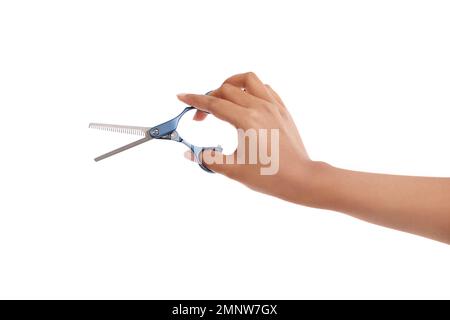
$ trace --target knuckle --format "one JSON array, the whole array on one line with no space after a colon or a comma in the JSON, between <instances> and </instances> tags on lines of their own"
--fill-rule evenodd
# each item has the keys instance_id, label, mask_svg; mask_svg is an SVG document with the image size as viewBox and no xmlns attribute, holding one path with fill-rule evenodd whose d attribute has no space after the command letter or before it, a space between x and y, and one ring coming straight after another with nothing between
<instances>
[{"instance_id":1,"label":"knuckle","mask_svg":"<svg viewBox=\"0 0 450 320\"><path fill-rule=\"evenodd\" d=\"M213 109L217 108L218 100L214 97L208 97L208 99L207 103L209 108Z\"/></svg>"},{"instance_id":2,"label":"knuckle","mask_svg":"<svg viewBox=\"0 0 450 320\"><path fill-rule=\"evenodd\" d=\"M220 88L220 91L223 96L228 96L232 93L233 89L233 87L232 85L228 83L224 83Z\"/></svg>"},{"instance_id":3,"label":"knuckle","mask_svg":"<svg viewBox=\"0 0 450 320\"><path fill-rule=\"evenodd\" d=\"M220 86L219 88L212 91L207 95L210 96L216 97L220 96L220 88L221 90Z\"/></svg>"},{"instance_id":4,"label":"knuckle","mask_svg":"<svg viewBox=\"0 0 450 320\"><path fill-rule=\"evenodd\" d=\"M248 80L256 79L257 77L255 73L251 71L246 73L245 74L245 78L250 79Z\"/></svg>"},{"instance_id":5,"label":"knuckle","mask_svg":"<svg viewBox=\"0 0 450 320\"><path fill-rule=\"evenodd\" d=\"M261 104L261 105L265 110L272 111L274 109L274 105L272 103L265 101L264 100Z\"/></svg>"},{"instance_id":6,"label":"knuckle","mask_svg":"<svg viewBox=\"0 0 450 320\"><path fill-rule=\"evenodd\" d=\"M252 125L256 124L258 121L260 114L259 116L259 111L255 109L251 109L253 110L248 110L247 118Z\"/></svg>"},{"instance_id":7,"label":"knuckle","mask_svg":"<svg viewBox=\"0 0 450 320\"><path fill-rule=\"evenodd\" d=\"M238 76L240 75L237 74L235 75L234 75L230 77L227 78L222 84L222 85L224 84L228 84L232 83L234 79Z\"/></svg>"},{"instance_id":8,"label":"knuckle","mask_svg":"<svg viewBox=\"0 0 450 320\"><path fill-rule=\"evenodd\" d=\"M232 88L233 86L233 85L227 82L224 82L221 87L222 90L227 90Z\"/></svg>"}]
</instances>

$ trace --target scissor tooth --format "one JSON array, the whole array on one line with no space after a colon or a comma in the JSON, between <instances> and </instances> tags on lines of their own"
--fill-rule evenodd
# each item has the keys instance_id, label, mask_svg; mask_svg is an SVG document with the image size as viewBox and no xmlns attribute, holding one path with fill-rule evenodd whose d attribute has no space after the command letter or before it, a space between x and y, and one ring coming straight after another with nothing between
<instances>
[{"instance_id":1,"label":"scissor tooth","mask_svg":"<svg viewBox=\"0 0 450 320\"><path fill-rule=\"evenodd\" d=\"M109 132L113 132L129 134L141 136L146 136L146 130L147 132L148 128L144 127L126 126L109 124L95 123L91 123L90 125L89 123L89 128L97 129Z\"/></svg>"}]
</instances>

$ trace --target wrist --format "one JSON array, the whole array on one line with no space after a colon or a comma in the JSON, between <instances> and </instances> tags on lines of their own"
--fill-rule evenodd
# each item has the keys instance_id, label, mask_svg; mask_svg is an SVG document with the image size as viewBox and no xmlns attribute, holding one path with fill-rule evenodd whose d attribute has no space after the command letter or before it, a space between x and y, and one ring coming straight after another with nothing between
<instances>
[{"instance_id":1,"label":"wrist","mask_svg":"<svg viewBox=\"0 0 450 320\"><path fill-rule=\"evenodd\" d=\"M329 201L327 200L330 196L330 185L332 189L333 182L332 184L333 171L338 170L326 162L318 161L309 161L306 167L306 174L303 178L299 179L301 185L300 188L299 196L296 202L302 205L312 207L325 209L329 207Z\"/></svg>"}]
</instances>

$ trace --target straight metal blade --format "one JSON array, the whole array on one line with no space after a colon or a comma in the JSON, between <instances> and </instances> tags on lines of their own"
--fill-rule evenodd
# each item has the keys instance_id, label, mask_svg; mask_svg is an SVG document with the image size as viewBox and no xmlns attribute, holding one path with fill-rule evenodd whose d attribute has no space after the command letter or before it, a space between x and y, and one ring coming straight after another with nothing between
<instances>
[{"instance_id":1,"label":"straight metal blade","mask_svg":"<svg viewBox=\"0 0 450 320\"><path fill-rule=\"evenodd\" d=\"M136 146L141 144L152 139L152 137L151 136L147 136L143 138L126 145L111 151L98 157L94 159L96 162L104 159L121 152L129 149Z\"/></svg>"}]
</instances>

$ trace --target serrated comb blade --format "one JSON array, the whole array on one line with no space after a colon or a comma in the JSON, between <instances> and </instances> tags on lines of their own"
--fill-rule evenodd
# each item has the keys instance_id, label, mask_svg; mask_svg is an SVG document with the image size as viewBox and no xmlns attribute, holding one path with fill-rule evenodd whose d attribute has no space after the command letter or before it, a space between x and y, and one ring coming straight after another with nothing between
<instances>
[{"instance_id":1,"label":"serrated comb blade","mask_svg":"<svg viewBox=\"0 0 450 320\"><path fill-rule=\"evenodd\" d=\"M149 127L130 126L124 125L108 124L102 123L89 123L89 128L107 131L120 133L136 135L143 136L147 136L148 134Z\"/></svg>"}]
</instances>

